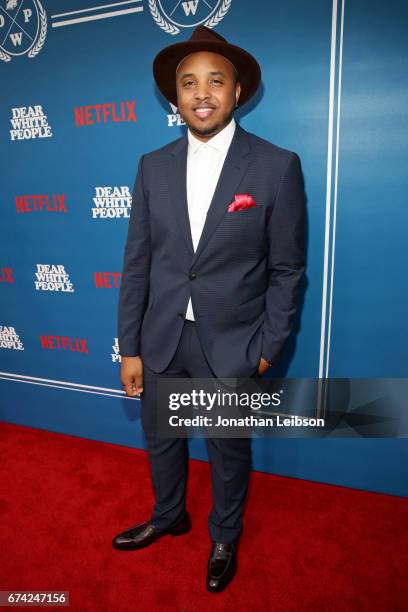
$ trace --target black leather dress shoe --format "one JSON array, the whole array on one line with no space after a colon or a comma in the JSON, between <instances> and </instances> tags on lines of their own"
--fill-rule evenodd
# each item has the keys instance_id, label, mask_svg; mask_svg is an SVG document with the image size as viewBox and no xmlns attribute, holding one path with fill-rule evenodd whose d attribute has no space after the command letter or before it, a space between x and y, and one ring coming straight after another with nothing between
<instances>
[{"instance_id":1,"label":"black leather dress shoe","mask_svg":"<svg viewBox=\"0 0 408 612\"><path fill-rule=\"evenodd\" d=\"M235 575L237 567L236 558L236 544L227 544L212 542L211 551L208 563L208 568L206 582L207 590L211 592L221 592L227 587Z\"/></svg>"},{"instance_id":2,"label":"black leather dress shoe","mask_svg":"<svg viewBox=\"0 0 408 612\"><path fill-rule=\"evenodd\" d=\"M112 544L115 549L124 550L136 550L148 546L164 535L170 534L174 536L186 534L191 530L191 520L187 511L184 516L175 523L164 529L159 529L153 525L150 521L138 524L131 528L119 534L112 539Z\"/></svg>"}]
</instances>

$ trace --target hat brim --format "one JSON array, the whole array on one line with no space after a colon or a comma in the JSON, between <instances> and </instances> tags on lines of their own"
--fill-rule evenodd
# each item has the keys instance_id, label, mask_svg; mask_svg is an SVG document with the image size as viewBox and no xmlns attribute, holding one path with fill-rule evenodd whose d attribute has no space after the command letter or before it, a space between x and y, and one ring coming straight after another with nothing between
<instances>
[{"instance_id":1,"label":"hat brim","mask_svg":"<svg viewBox=\"0 0 408 612\"><path fill-rule=\"evenodd\" d=\"M261 70L259 64L252 55L240 47L227 43L215 41L185 41L168 46L158 53L153 63L153 75L159 89L166 99L177 107L176 70L179 63L188 55L195 52L206 51L220 54L229 60L237 69L241 90L238 106L241 106L253 96L258 88L261 78Z\"/></svg>"}]
</instances>

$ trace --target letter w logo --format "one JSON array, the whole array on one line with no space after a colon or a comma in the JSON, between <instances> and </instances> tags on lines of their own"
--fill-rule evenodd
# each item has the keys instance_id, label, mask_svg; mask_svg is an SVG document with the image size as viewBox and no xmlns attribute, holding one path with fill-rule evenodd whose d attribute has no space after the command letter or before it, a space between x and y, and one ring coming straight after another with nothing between
<instances>
[{"instance_id":1,"label":"letter w logo","mask_svg":"<svg viewBox=\"0 0 408 612\"><path fill-rule=\"evenodd\" d=\"M195 16L197 8L198 2L200 0L190 0L187 2L183 2L182 5L183 8L186 16L187 16L191 13Z\"/></svg>"},{"instance_id":2,"label":"letter w logo","mask_svg":"<svg viewBox=\"0 0 408 612\"><path fill-rule=\"evenodd\" d=\"M18 32L10 34L10 37L13 43L14 47L18 46L17 45L21 46L22 40L22 32Z\"/></svg>"}]
</instances>

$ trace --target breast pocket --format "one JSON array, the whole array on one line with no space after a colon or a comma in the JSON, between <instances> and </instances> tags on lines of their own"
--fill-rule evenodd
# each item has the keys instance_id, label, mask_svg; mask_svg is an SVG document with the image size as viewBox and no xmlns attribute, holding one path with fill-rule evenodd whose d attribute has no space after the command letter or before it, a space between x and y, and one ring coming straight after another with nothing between
<instances>
[{"instance_id":1,"label":"breast pocket","mask_svg":"<svg viewBox=\"0 0 408 612\"><path fill-rule=\"evenodd\" d=\"M253 215L261 214L263 212L264 206L262 205L256 205L258 206L254 206L247 208L230 212L226 211L226 217L230 218L234 218L237 219L241 217L248 217L248 219Z\"/></svg>"},{"instance_id":2,"label":"breast pocket","mask_svg":"<svg viewBox=\"0 0 408 612\"><path fill-rule=\"evenodd\" d=\"M223 224L227 227L232 229L237 228L246 227L250 228L252 226L254 227L259 226L263 223L265 206L257 206L233 212L226 212L223 218Z\"/></svg>"},{"instance_id":3,"label":"breast pocket","mask_svg":"<svg viewBox=\"0 0 408 612\"><path fill-rule=\"evenodd\" d=\"M252 249L255 243L260 241L264 231L264 206L258 206L238 211L225 213L218 229L221 235L221 239L234 248L239 248L241 251L247 247Z\"/></svg>"}]
</instances>

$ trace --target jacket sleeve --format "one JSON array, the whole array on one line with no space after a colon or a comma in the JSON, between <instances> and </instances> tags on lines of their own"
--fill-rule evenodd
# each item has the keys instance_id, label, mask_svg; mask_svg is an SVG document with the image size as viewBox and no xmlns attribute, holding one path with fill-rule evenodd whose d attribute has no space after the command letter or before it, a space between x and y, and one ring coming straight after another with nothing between
<instances>
[{"instance_id":1,"label":"jacket sleeve","mask_svg":"<svg viewBox=\"0 0 408 612\"><path fill-rule=\"evenodd\" d=\"M305 268L305 224L306 214L304 186L300 158L293 152L281 181L267 227L269 247L268 256L268 266L269 282L266 294L265 315L263 326L263 337L262 356L274 364L277 360L286 339L290 334L293 316L296 311L298 290Z\"/></svg>"},{"instance_id":2,"label":"jacket sleeve","mask_svg":"<svg viewBox=\"0 0 408 612\"><path fill-rule=\"evenodd\" d=\"M132 197L132 204L125 248L118 309L118 334L119 352L121 356L138 356L140 351L140 331L143 318L147 305L149 290L149 285L151 250L149 210L145 195L143 185L143 163L144 155L139 162L135 184Z\"/></svg>"}]
</instances>

